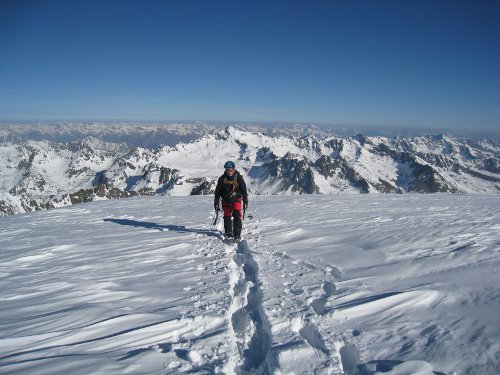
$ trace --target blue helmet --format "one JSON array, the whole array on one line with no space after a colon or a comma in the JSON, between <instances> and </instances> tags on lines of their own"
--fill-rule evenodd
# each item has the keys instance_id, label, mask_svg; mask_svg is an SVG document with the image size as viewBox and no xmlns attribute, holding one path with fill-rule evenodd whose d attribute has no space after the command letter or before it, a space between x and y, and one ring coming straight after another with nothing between
<instances>
[{"instance_id":1,"label":"blue helmet","mask_svg":"<svg viewBox=\"0 0 500 375\"><path fill-rule=\"evenodd\" d=\"M224 168L227 169L235 169L235 163L232 161L228 161L224 164Z\"/></svg>"}]
</instances>

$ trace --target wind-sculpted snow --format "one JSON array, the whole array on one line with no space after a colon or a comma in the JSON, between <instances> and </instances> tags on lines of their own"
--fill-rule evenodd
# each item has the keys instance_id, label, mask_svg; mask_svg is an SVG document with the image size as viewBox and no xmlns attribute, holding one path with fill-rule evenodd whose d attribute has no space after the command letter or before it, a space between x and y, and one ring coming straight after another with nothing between
<instances>
[{"instance_id":1,"label":"wind-sculpted snow","mask_svg":"<svg viewBox=\"0 0 500 375\"><path fill-rule=\"evenodd\" d=\"M221 221L216 228L211 225L211 197L138 197L126 200L98 202L0 218L0 373L11 374L280 374L443 374L486 375L498 373L499 332L499 261L500 199L498 195L435 195L273 196L251 196L250 207L253 219L244 221L243 242L238 245L224 243L221 238Z\"/></svg>"}]
</instances>

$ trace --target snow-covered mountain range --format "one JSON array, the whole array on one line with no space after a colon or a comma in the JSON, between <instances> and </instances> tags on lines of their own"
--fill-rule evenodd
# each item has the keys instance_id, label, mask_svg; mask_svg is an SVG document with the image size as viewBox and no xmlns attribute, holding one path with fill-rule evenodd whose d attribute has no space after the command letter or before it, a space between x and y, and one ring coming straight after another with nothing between
<instances>
[{"instance_id":1,"label":"snow-covered mountain range","mask_svg":"<svg viewBox=\"0 0 500 375\"><path fill-rule=\"evenodd\" d=\"M230 126L214 134L207 134L191 142L155 148L133 147L128 144L107 142L93 137L87 137L82 140L63 143L31 140L18 143L7 141L0 144L0 215L5 215L102 199L122 198L137 195L196 195L213 193L216 179L222 172L222 166L226 160L234 160L240 173L245 177L251 194L325 194L348 193L427 193L440 192L463 193L500 193L500 145L494 140L464 140L445 135L413 137L370 137L359 135L345 138L333 136L325 137L314 134L299 137L290 135L270 135Z\"/></svg>"},{"instance_id":2,"label":"snow-covered mountain range","mask_svg":"<svg viewBox=\"0 0 500 375\"><path fill-rule=\"evenodd\" d=\"M164 145L173 146L180 142L189 142L211 133L221 130L224 126L209 125L201 122L185 123L168 123L120 122L105 122L97 121L84 123L78 122L65 122L13 123L0 123L0 142L20 143L27 140L45 140L60 143L76 141L88 137L96 138L102 141L116 143L126 143L132 146L152 148Z\"/></svg>"}]
</instances>

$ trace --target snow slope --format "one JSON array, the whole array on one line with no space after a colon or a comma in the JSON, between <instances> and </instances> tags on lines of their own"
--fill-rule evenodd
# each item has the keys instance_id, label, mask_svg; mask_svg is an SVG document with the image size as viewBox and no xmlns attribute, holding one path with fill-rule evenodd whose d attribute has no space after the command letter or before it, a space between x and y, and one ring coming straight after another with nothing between
<instances>
[{"instance_id":1,"label":"snow slope","mask_svg":"<svg viewBox=\"0 0 500 375\"><path fill-rule=\"evenodd\" d=\"M255 196L250 199L252 219L244 222L245 241L237 246L222 243L218 228L211 226L211 196L170 197L141 197L115 201L102 201L0 218L0 373L11 374L313 374L499 374L500 328L499 267L500 199L499 195L389 195L301 196Z\"/></svg>"}]
</instances>

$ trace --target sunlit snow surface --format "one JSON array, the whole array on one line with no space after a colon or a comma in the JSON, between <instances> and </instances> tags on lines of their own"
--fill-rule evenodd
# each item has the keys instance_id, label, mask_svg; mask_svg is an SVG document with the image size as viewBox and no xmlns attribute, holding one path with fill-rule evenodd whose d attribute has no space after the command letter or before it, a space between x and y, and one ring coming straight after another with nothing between
<instances>
[{"instance_id":1,"label":"sunlit snow surface","mask_svg":"<svg viewBox=\"0 0 500 375\"><path fill-rule=\"evenodd\" d=\"M443 374L499 374L500 300L499 285L500 195L394 195L310 196L251 196L249 211L254 218L244 222L244 241L237 246L222 243L218 227L211 226L212 197L146 197L115 201L103 201L40 212L0 218L0 373L11 374L314 374Z\"/></svg>"}]
</instances>

